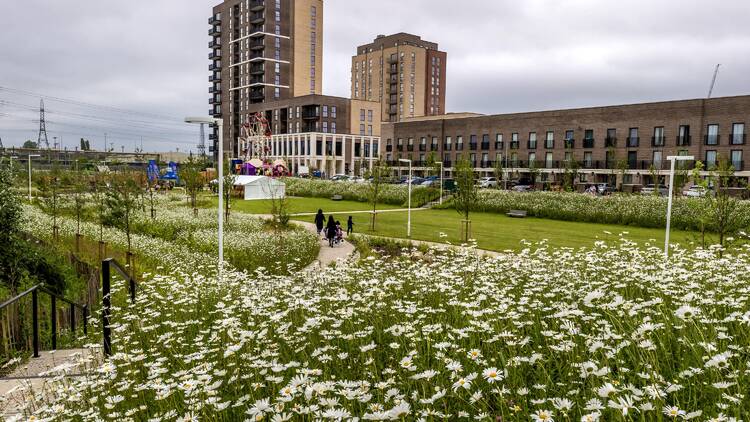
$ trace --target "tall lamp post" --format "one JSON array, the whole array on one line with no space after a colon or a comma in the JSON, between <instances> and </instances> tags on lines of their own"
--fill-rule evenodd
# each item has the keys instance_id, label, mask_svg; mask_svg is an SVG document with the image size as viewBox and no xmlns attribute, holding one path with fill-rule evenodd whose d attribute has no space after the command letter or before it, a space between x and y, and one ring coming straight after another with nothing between
<instances>
[{"instance_id":1,"label":"tall lamp post","mask_svg":"<svg viewBox=\"0 0 750 422\"><path fill-rule=\"evenodd\" d=\"M407 231L407 237L411 238L411 210L412 176L412 159L399 159L399 162L408 163L409 167L408 191L408 210Z\"/></svg>"},{"instance_id":2,"label":"tall lamp post","mask_svg":"<svg viewBox=\"0 0 750 422\"><path fill-rule=\"evenodd\" d=\"M218 260L218 271L219 281L222 282L224 257L223 251L223 162L224 158L223 141L223 119L208 117L189 117L184 119L186 123L195 124L213 124L217 125L219 134L218 141L218 249L219 253Z\"/></svg>"},{"instance_id":3,"label":"tall lamp post","mask_svg":"<svg viewBox=\"0 0 750 422\"><path fill-rule=\"evenodd\" d=\"M30 154L28 157L28 199L30 203L32 200L32 165L31 167L32 162L32 158L41 157L41 155L37 154Z\"/></svg>"},{"instance_id":4,"label":"tall lamp post","mask_svg":"<svg viewBox=\"0 0 750 422\"><path fill-rule=\"evenodd\" d=\"M668 200L668 206L666 220L665 249L664 249L665 259L669 257L669 248L670 230L672 206L673 196L675 167L676 161L694 161L694 156L668 156L667 158L670 162L670 178ZM658 181L655 181L655 185L658 190Z\"/></svg>"}]
</instances>

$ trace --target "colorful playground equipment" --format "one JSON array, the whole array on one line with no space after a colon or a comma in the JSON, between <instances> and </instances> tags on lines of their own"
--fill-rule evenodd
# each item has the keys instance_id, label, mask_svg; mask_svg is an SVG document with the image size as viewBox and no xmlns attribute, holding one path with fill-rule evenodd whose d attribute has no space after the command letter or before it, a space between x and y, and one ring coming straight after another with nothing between
<instances>
[{"instance_id":1,"label":"colorful playground equipment","mask_svg":"<svg viewBox=\"0 0 750 422\"><path fill-rule=\"evenodd\" d=\"M262 112L259 112L248 116L247 121L243 123L239 142L240 160L233 160L233 167L236 174L254 176L260 176L281 177L289 175L289 169L285 161L278 159L272 162L269 157L271 150L270 142L272 133L270 126L266 117Z\"/></svg>"}]
</instances>

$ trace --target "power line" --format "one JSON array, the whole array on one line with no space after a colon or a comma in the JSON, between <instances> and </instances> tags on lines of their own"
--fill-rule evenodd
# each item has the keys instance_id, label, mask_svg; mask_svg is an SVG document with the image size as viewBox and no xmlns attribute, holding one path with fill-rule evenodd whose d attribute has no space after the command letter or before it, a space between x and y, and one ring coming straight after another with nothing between
<instances>
[{"instance_id":1,"label":"power line","mask_svg":"<svg viewBox=\"0 0 750 422\"><path fill-rule=\"evenodd\" d=\"M165 115L154 113L141 112L122 108L89 103L73 99L45 95L23 90L0 86L0 91L4 91L21 95L47 99L52 101L99 109L104 109L115 112L126 114L136 115L158 119L165 119L180 120L180 116Z\"/></svg>"}]
</instances>

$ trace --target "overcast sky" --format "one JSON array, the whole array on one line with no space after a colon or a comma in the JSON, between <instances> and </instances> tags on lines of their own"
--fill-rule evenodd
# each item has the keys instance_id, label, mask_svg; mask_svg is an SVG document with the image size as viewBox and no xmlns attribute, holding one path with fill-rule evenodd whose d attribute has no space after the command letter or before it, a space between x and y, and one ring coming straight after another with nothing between
<instances>
[{"instance_id":1,"label":"overcast sky","mask_svg":"<svg viewBox=\"0 0 750 422\"><path fill-rule=\"evenodd\" d=\"M444 0L325 0L324 94L348 96L350 91L350 62L356 46L371 41L378 33L411 32L438 43L448 53L447 110L498 113L706 97L715 64L722 64L714 96L750 94L750 0L464 0L459 2ZM198 130L180 123L182 115L205 115L208 110L208 18L216 1L196 0L60 1L56 0L0 1L3 28L0 37L0 87L100 105L96 108L46 99L49 137L60 136L69 148L86 136L96 148L103 144L105 131L116 149L132 150L142 135L146 151L196 150ZM19 145L26 139L37 139L39 97L0 88L0 136L5 146ZM103 107L125 109L126 113Z\"/></svg>"}]
</instances>

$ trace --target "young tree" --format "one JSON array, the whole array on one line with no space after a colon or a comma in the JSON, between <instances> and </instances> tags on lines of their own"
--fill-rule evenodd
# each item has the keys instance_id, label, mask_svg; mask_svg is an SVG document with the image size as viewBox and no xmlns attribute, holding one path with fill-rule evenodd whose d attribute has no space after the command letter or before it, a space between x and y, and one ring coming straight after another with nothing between
<instances>
[{"instance_id":1,"label":"young tree","mask_svg":"<svg viewBox=\"0 0 750 422\"><path fill-rule=\"evenodd\" d=\"M128 171L114 175L111 179L111 188L107 191L106 198L106 204L107 210L106 221L108 225L112 226L124 231L126 235L127 247L128 264L132 264L132 230L133 216L137 209L138 203L138 198L141 188L134 174Z\"/></svg>"},{"instance_id":2,"label":"young tree","mask_svg":"<svg viewBox=\"0 0 750 422\"><path fill-rule=\"evenodd\" d=\"M435 152L431 151L427 156L424 164L427 171L427 176L438 176L440 173L440 169L441 167L438 160Z\"/></svg>"},{"instance_id":3,"label":"young tree","mask_svg":"<svg viewBox=\"0 0 750 422\"><path fill-rule=\"evenodd\" d=\"M273 218L273 226L274 230L279 231L288 227L290 219L289 204L287 197L281 186L277 186L270 184L268 188L270 190L269 195L271 198L271 211Z\"/></svg>"},{"instance_id":4,"label":"young tree","mask_svg":"<svg viewBox=\"0 0 750 422\"><path fill-rule=\"evenodd\" d=\"M22 259L19 235L21 220L21 201L13 185L13 177L8 167L0 160L0 238L4 244L0 248L0 273L10 292L10 296L17 294L17 288L23 276L22 267L19 263Z\"/></svg>"},{"instance_id":5,"label":"young tree","mask_svg":"<svg viewBox=\"0 0 750 422\"><path fill-rule=\"evenodd\" d=\"M191 205L193 209L194 215L198 215L197 202L197 196L204 186L204 181L199 164L191 155L186 163L182 166L181 173L181 177L185 185L185 188L190 200Z\"/></svg>"},{"instance_id":6,"label":"young tree","mask_svg":"<svg viewBox=\"0 0 750 422\"><path fill-rule=\"evenodd\" d=\"M501 187L501 183L504 181L505 177L505 173L502 160L496 160L493 168L494 176L497 182L496 189L500 189Z\"/></svg>"},{"instance_id":7,"label":"young tree","mask_svg":"<svg viewBox=\"0 0 750 422\"><path fill-rule=\"evenodd\" d=\"M734 166L729 161L719 157L715 172L716 178L716 193L713 202L712 212L713 214L713 227L714 231L718 236L720 245L725 246L728 238L733 236L750 225L750 221L746 215L741 211L739 200L731 196L728 190L730 186L735 170Z\"/></svg>"},{"instance_id":8,"label":"young tree","mask_svg":"<svg viewBox=\"0 0 750 422\"><path fill-rule=\"evenodd\" d=\"M52 232L54 241L58 240L59 229L57 222L60 213L61 203L60 191L61 185L60 170L56 167L52 169L49 175L41 176L38 180L38 185L40 193L39 204L43 211L51 216L53 223Z\"/></svg>"},{"instance_id":9,"label":"young tree","mask_svg":"<svg viewBox=\"0 0 750 422\"><path fill-rule=\"evenodd\" d=\"M661 195L660 182L658 171L652 163L649 167L649 173L651 177L652 182L654 185L654 190L652 193L653 196L659 196Z\"/></svg>"},{"instance_id":10,"label":"young tree","mask_svg":"<svg viewBox=\"0 0 750 422\"><path fill-rule=\"evenodd\" d=\"M616 165L620 175L619 182L619 186L616 187L618 191L622 191L624 189L622 189L624 182L626 173L629 167L629 164L627 160L623 159L618 159Z\"/></svg>"},{"instance_id":11,"label":"young tree","mask_svg":"<svg viewBox=\"0 0 750 422\"><path fill-rule=\"evenodd\" d=\"M234 183L236 179L236 175L232 171L230 163L225 160L224 169L224 175L223 180L218 182L223 183L225 219L226 217L227 221L230 215L231 205L231 197L234 187Z\"/></svg>"},{"instance_id":12,"label":"young tree","mask_svg":"<svg viewBox=\"0 0 750 422\"><path fill-rule=\"evenodd\" d=\"M472 165L466 158L462 158L456 162L454 170L454 178L456 187L456 191L454 195L454 202L456 209L463 217L462 225L463 241L468 242L471 230L470 213L477 201L478 197L478 190L476 182L476 176Z\"/></svg>"},{"instance_id":13,"label":"young tree","mask_svg":"<svg viewBox=\"0 0 750 422\"><path fill-rule=\"evenodd\" d=\"M86 178L77 178L73 184L72 201L73 211L76 217L76 252L80 252L80 243L81 235L80 231L81 221L85 214L86 208L88 185Z\"/></svg>"},{"instance_id":14,"label":"young tree","mask_svg":"<svg viewBox=\"0 0 750 422\"><path fill-rule=\"evenodd\" d=\"M563 186L564 190L571 192L576 190L575 184L577 179L580 168L578 161L573 159L569 160L565 160L564 170L563 177Z\"/></svg>"},{"instance_id":15,"label":"young tree","mask_svg":"<svg viewBox=\"0 0 750 422\"><path fill-rule=\"evenodd\" d=\"M530 161L529 164L529 175L532 187L534 187L535 189L536 182L541 172L541 171L537 166L536 162L534 161Z\"/></svg>"},{"instance_id":16,"label":"young tree","mask_svg":"<svg viewBox=\"0 0 750 422\"><path fill-rule=\"evenodd\" d=\"M376 215L377 205L379 200L383 185L391 179L392 175L392 170L385 161L379 158L373 165L372 168L368 173L368 177L371 178L370 182L367 186L368 190L368 198L373 210L371 216L371 231L375 231L376 225Z\"/></svg>"}]
</instances>

